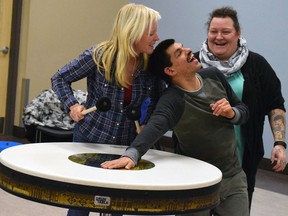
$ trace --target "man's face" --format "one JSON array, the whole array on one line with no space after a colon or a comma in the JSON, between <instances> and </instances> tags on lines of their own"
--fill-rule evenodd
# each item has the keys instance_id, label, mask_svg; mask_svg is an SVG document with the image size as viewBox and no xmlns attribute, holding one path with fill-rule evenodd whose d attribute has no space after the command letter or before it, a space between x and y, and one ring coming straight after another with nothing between
<instances>
[{"instance_id":1,"label":"man's face","mask_svg":"<svg viewBox=\"0 0 288 216\"><path fill-rule=\"evenodd\" d=\"M175 71L179 74L189 74L194 73L194 74L201 68L201 64L198 61L194 56L192 52L189 48L184 48L182 44L180 43L174 43L167 49L167 53L170 55L170 59L173 65L169 68L174 71Z\"/></svg>"}]
</instances>

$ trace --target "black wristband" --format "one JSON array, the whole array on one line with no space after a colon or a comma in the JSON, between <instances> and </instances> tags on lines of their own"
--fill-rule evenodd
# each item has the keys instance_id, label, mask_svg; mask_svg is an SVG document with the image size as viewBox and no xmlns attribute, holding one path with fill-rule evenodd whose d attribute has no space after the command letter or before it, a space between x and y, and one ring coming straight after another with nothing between
<instances>
[{"instance_id":1,"label":"black wristband","mask_svg":"<svg viewBox=\"0 0 288 216\"><path fill-rule=\"evenodd\" d=\"M287 148L287 144L283 141L277 141L274 143L274 147L277 145L281 145L282 146L286 149Z\"/></svg>"}]
</instances>

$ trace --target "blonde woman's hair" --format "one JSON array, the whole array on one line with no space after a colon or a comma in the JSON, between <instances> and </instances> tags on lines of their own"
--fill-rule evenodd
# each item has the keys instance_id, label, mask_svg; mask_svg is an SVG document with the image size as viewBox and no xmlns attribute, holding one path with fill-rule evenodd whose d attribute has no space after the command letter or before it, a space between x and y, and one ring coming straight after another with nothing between
<instances>
[{"instance_id":1,"label":"blonde woman's hair","mask_svg":"<svg viewBox=\"0 0 288 216\"><path fill-rule=\"evenodd\" d=\"M159 13L156 11L143 5L131 3L124 6L120 9L114 22L113 30L110 39L101 43L95 48L93 56L95 62L97 66L99 71L104 71L105 77L110 82L114 77L118 85L126 87L130 84L126 79L125 73L127 64L130 58L134 58L138 57L133 45L139 41L143 35L147 27L149 27L149 35L151 30L151 27L154 21L158 21L161 17ZM146 69L148 61L148 55L144 53L140 57L140 61L144 63L144 69ZM115 68L112 68L114 64ZM112 62L115 60L115 63Z\"/></svg>"}]
</instances>

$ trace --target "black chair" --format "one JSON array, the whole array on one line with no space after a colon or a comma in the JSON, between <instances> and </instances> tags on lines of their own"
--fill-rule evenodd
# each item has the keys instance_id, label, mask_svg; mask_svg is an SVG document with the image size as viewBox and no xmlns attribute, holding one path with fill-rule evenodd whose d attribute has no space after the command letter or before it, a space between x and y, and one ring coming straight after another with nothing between
<instances>
[{"instance_id":1,"label":"black chair","mask_svg":"<svg viewBox=\"0 0 288 216\"><path fill-rule=\"evenodd\" d=\"M40 125L36 127L35 143L50 142L72 142L73 140L73 130L66 130L58 128L54 128L45 126L40 126Z\"/></svg>"},{"instance_id":2,"label":"black chair","mask_svg":"<svg viewBox=\"0 0 288 216\"><path fill-rule=\"evenodd\" d=\"M71 118L68 112L64 109L64 105L58 98L55 92L51 89L43 90L43 91L29 103L24 107L23 114L23 122L25 129L26 138L31 142L71 142L73 139L73 134L74 122ZM86 100L86 92L79 90L72 90L75 97L80 104L84 103Z\"/></svg>"}]
</instances>

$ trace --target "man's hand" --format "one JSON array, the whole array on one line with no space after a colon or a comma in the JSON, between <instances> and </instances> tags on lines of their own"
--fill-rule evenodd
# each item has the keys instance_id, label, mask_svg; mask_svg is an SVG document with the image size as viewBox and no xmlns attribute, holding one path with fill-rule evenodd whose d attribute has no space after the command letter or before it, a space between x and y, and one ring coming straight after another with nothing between
<instances>
[{"instance_id":1,"label":"man's hand","mask_svg":"<svg viewBox=\"0 0 288 216\"><path fill-rule=\"evenodd\" d=\"M229 102L226 98L223 98L221 99L215 103L214 104L210 104L210 106L213 111L213 115L218 116L222 116L231 119L233 118L235 114L234 111L231 106Z\"/></svg>"},{"instance_id":2,"label":"man's hand","mask_svg":"<svg viewBox=\"0 0 288 216\"><path fill-rule=\"evenodd\" d=\"M101 165L102 168L107 169L112 169L121 168L130 169L134 167L135 165L133 161L134 160L132 160L128 157L122 157L120 158L115 160L107 161L103 162Z\"/></svg>"},{"instance_id":3,"label":"man's hand","mask_svg":"<svg viewBox=\"0 0 288 216\"><path fill-rule=\"evenodd\" d=\"M287 161L286 160L286 150L283 146L279 145L277 145L273 148L271 156L271 163L275 163L273 162L276 161L276 163L274 167L273 168L274 171L279 172L284 170L286 166Z\"/></svg>"}]
</instances>

